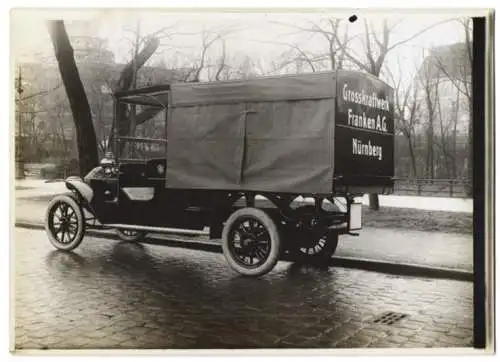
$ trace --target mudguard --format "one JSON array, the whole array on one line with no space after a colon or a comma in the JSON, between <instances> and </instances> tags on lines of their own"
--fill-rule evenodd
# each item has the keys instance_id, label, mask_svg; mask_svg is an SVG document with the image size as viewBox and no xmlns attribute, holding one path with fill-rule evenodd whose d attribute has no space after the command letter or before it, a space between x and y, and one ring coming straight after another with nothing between
<instances>
[{"instance_id":1,"label":"mudguard","mask_svg":"<svg viewBox=\"0 0 500 362\"><path fill-rule=\"evenodd\" d=\"M92 188L86 183L84 181L81 177L75 176L70 176L65 181L66 187L70 190L77 193L80 197L88 203L92 201L93 196L94 196Z\"/></svg>"}]
</instances>

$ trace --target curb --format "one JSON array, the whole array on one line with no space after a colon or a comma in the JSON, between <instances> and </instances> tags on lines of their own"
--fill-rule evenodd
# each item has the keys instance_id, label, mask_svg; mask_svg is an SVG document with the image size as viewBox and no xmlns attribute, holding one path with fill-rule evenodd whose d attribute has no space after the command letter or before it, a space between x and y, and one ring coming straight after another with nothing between
<instances>
[{"instance_id":1,"label":"curb","mask_svg":"<svg viewBox=\"0 0 500 362\"><path fill-rule=\"evenodd\" d=\"M437 279L448 279L452 280L474 282L474 272L462 269L456 269L440 267L435 267L416 264L400 263L394 263L386 261L360 258L346 257L339 257L333 256L331 265L349 268L363 269L363 270L380 272L388 274L407 276L422 277Z\"/></svg>"},{"instance_id":2,"label":"curb","mask_svg":"<svg viewBox=\"0 0 500 362\"><path fill-rule=\"evenodd\" d=\"M453 280L470 282L474 282L474 273L468 270L426 266L417 264L399 263L370 259L349 257L333 256L327 266L333 266L370 271L393 275ZM197 235L188 236L184 235L168 234L164 234L162 237L154 235L147 237L143 244L157 245L205 251L207 252L222 253L220 243L216 242L196 239ZM85 235L97 237L105 237L114 240L121 240L116 233L112 231L100 230L88 230ZM14 227L37 230L44 230L44 225L37 223L22 221L16 221ZM285 258L282 261L292 261Z\"/></svg>"}]
</instances>

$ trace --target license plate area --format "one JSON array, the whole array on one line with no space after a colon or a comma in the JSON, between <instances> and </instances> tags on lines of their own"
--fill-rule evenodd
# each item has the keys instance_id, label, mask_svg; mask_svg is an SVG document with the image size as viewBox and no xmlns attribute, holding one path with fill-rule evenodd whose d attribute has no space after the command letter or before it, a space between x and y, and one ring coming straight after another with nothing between
<instances>
[{"instance_id":1,"label":"license plate area","mask_svg":"<svg viewBox=\"0 0 500 362\"><path fill-rule=\"evenodd\" d=\"M349 205L348 214L348 225L349 231L361 230L362 228L362 203L352 203Z\"/></svg>"}]
</instances>

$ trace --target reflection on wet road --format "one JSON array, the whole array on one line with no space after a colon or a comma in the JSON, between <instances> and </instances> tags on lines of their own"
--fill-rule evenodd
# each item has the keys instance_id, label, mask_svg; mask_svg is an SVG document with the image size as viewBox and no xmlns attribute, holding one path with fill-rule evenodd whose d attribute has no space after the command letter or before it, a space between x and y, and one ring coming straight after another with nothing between
<instances>
[{"instance_id":1,"label":"reflection on wet road","mask_svg":"<svg viewBox=\"0 0 500 362\"><path fill-rule=\"evenodd\" d=\"M74 253L56 251L49 245L43 232L23 229L15 229L15 342L17 348L279 348L416 347L472 346L472 283L390 276L371 272L339 268L319 269L282 262L269 274L259 279L245 278L231 271L221 254L153 245L135 244L88 237ZM407 317L391 326L373 322L374 318L388 311L406 313Z\"/></svg>"}]
</instances>

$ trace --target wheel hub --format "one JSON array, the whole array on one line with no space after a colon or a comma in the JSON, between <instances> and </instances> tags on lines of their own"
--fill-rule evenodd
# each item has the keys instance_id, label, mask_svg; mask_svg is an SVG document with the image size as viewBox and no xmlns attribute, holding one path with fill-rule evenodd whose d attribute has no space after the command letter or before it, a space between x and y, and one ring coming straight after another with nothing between
<instances>
[{"instance_id":1,"label":"wheel hub","mask_svg":"<svg viewBox=\"0 0 500 362\"><path fill-rule=\"evenodd\" d=\"M245 219L235 225L234 233L231 237L233 243L231 247L239 263L249 267L256 267L265 262L266 259L269 252L269 235L266 234L266 231L262 224L257 220L253 219Z\"/></svg>"},{"instance_id":2,"label":"wheel hub","mask_svg":"<svg viewBox=\"0 0 500 362\"><path fill-rule=\"evenodd\" d=\"M68 229L68 228L70 224L70 218L66 216L62 216L59 218L60 228L64 230Z\"/></svg>"}]
</instances>

